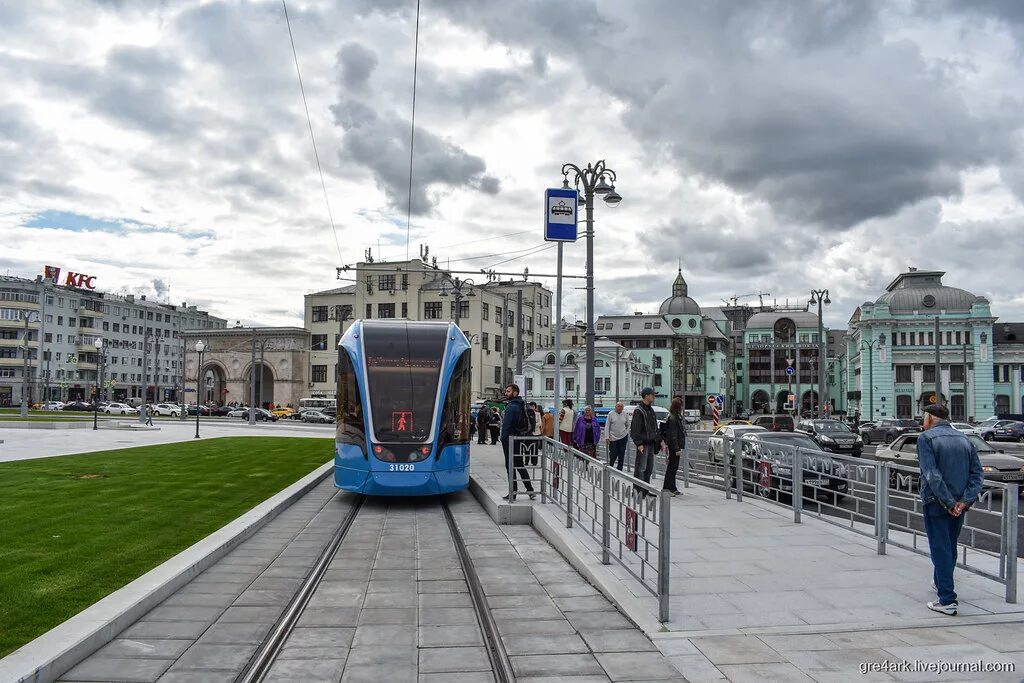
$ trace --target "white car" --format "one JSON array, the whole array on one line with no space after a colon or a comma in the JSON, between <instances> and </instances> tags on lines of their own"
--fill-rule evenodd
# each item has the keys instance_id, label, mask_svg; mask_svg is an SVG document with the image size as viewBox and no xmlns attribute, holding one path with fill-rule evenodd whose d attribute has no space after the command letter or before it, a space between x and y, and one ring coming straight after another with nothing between
<instances>
[{"instance_id":1,"label":"white car","mask_svg":"<svg viewBox=\"0 0 1024 683\"><path fill-rule=\"evenodd\" d=\"M981 436L980 430L967 423L959 422L954 422L950 425L955 429L967 435Z\"/></svg>"},{"instance_id":2,"label":"white car","mask_svg":"<svg viewBox=\"0 0 1024 683\"><path fill-rule=\"evenodd\" d=\"M58 411L62 409L65 404L61 401L48 401L43 404L42 407L43 410Z\"/></svg>"},{"instance_id":3,"label":"white car","mask_svg":"<svg viewBox=\"0 0 1024 683\"><path fill-rule=\"evenodd\" d=\"M138 415L138 410L124 403L108 403L103 407L102 412L109 414L132 415Z\"/></svg>"},{"instance_id":4,"label":"white car","mask_svg":"<svg viewBox=\"0 0 1024 683\"><path fill-rule=\"evenodd\" d=\"M226 416L229 417L235 417L233 418L243 417L247 418L249 413L249 408L245 407L238 407L228 412Z\"/></svg>"},{"instance_id":5,"label":"white car","mask_svg":"<svg viewBox=\"0 0 1024 683\"><path fill-rule=\"evenodd\" d=\"M154 414L158 416L162 416L179 417L181 414L181 410L180 406L173 404L161 403L159 404L154 404L152 407Z\"/></svg>"},{"instance_id":6,"label":"white car","mask_svg":"<svg viewBox=\"0 0 1024 683\"><path fill-rule=\"evenodd\" d=\"M726 443L732 448L734 438L737 439L748 433L767 432L768 430L763 427L751 425L730 425L721 428L708 438L707 449L708 456L711 461L716 464L721 464L723 460L723 452L726 448Z\"/></svg>"}]
</instances>

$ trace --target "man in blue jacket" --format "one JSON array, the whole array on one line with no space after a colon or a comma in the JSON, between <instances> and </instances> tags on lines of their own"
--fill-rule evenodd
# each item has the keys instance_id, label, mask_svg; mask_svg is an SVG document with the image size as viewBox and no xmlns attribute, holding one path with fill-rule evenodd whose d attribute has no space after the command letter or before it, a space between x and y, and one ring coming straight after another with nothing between
<instances>
[{"instance_id":1,"label":"man in blue jacket","mask_svg":"<svg viewBox=\"0 0 1024 683\"><path fill-rule=\"evenodd\" d=\"M511 498L507 495L502 497L503 500L514 501L518 488L516 478L516 472L522 480L531 500L535 498L535 494L530 478L529 471L524 467L523 458L518 452L510 453L510 437L525 437L530 436L530 424L524 400L520 395L520 387L516 384L509 384L505 389L506 405L500 433L500 441L503 448L506 472L510 472L510 456L514 460L511 472L512 482L512 491ZM521 442L516 442L516 452L521 446Z\"/></svg>"},{"instance_id":2,"label":"man in blue jacket","mask_svg":"<svg viewBox=\"0 0 1024 683\"><path fill-rule=\"evenodd\" d=\"M982 489L983 473L976 448L967 437L949 424L949 410L942 406L929 406L924 409L924 431L917 440L918 459L921 472L920 495L923 507L924 523L934 570L934 583L939 599L926 604L930 610L953 616L958 612L957 595L954 590L953 574L956 562L958 538L964 522L964 514L976 500Z\"/></svg>"}]
</instances>

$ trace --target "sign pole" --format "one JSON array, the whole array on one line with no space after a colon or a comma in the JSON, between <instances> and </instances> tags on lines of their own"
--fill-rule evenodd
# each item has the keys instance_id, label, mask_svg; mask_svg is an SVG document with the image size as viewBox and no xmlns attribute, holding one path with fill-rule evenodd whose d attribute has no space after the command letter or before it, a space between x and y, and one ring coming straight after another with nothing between
<instances>
[{"instance_id":1,"label":"sign pole","mask_svg":"<svg viewBox=\"0 0 1024 683\"><path fill-rule=\"evenodd\" d=\"M573 189L569 188L566 181L563 188L550 188L545 191L544 206L544 241L555 241L557 245L555 333L554 410L555 430L558 431L561 397L561 332L562 310L563 260L563 242L576 242L578 235L578 227L577 223L579 194ZM566 461L571 473L572 461L571 453ZM593 358L588 358L588 364L592 364Z\"/></svg>"},{"instance_id":2,"label":"sign pole","mask_svg":"<svg viewBox=\"0 0 1024 683\"><path fill-rule=\"evenodd\" d=\"M562 305L562 293L563 243L558 241L557 246L556 295L555 299L556 309L555 338L555 349L554 394L553 398L554 406L554 414L553 418L555 423L554 438L558 438L559 425L561 382L561 327Z\"/></svg>"}]
</instances>

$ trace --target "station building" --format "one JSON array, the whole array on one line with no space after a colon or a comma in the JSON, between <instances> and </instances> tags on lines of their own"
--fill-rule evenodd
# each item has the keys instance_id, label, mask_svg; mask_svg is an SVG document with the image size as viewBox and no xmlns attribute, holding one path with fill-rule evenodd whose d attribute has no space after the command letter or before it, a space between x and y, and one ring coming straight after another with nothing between
<instances>
[{"instance_id":1,"label":"station building","mask_svg":"<svg viewBox=\"0 0 1024 683\"><path fill-rule=\"evenodd\" d=\"M148 401L177 401L184 383L183 343L182 330L225 328L227 322L186 303L176 305L148 300L145 295L117 294L93 290L95 279L81 276L59 280L59 269L47 267L53 278L0 276L0 405L19 405L24 384L29 401L89 399L103 372L103 397L119 401L146 396ZM94 342L100 338L103 342L102 352L98 353Z\"/></svg>"},{"instance_id":2,"label":"station building","mask_svg":"<svg viewBox=\"0 0 1024 683\"><path fill-rule=\"evenodd\" d=\"M334 398L336 392L337 344L353 319L455 320L456 299L452 285L455 277L462 277L423 259L412 259L407 261L387 262L362 261L348 271L355 284L310 293L305 296L304 328L310 333L309 374L309 396ZM505 384L512 382L521 340L524 362L536 349L553 345L551 310L553 293L538 282L489 279L483 275L475 278L472 286L463 283L459 311L459 324L472 345L472 397L477 401L501 397ZM522 296L522 319L517 318L517 296Z\"/></svg>"},{"instance_id":3,"label":"station building","mask_svg":"<svg viewBox=\"0 0 1024 683\"><path fill-rule=\"evenodd\" d=\"M616 401L629 402L638 398L642 388L653 384L654 374L650 365L643 362L640 358L639 352L603 337L595 341L595 402L600 406L614 406ZM554 406L556 357L553 347L535 350L524 362L525 400L536 401L545 406ZM576 344L562 346L560 350L562 361L560 372L562 387L558 396L562 399L572 399L578 410L583 407L585 399L585 369L587 365L586 349L580 333Z\"/></svg>"},{"instance_id":4,"label":"station building","mask_svg":"<svg viewBox=\"0 0 1024 683\"><path fill-rule=\"evenodd\" d=\"M1024 359L1024 324L998 322L986 298L942 283L944 272L912 269L898 275L875 302L865 302L852 313L845 351L849 361L846 372L850 409L868 420L884 417L910 418L922 415L923 408L939 400L949 407L954 419L984 419L990 416L1022 413L1022 371ZM936 350L939 356L939 383L936 382ZM941 386L941 393L936 397L937 385Z\"/></svg>"},{"instance_id":5,"label":"station building","mask_svg":"<svg viewBox=\"0 0 1024 683\"><path fill-rule=\"evenodd\" d=\"M741 379L737 389L739 402L746 409L758 412L784 412L790 396L795 397L790 410L811 411L818 405L818 364L820 359L819 320L817 314L801 309L790 310L777 309L756 313L748 319L742 333L742 351L737 357L737 366Z\"/></svg>"}]
</instances>

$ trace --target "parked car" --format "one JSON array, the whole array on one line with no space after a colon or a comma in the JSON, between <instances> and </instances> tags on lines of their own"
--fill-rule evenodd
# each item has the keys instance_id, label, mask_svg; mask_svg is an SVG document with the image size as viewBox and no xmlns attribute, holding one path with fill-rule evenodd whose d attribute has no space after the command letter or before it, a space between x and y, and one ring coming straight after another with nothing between
<instances>
[{"instance_id":1,"label":"parked car","mask_svg":"<svg viewBox=\"0 0 1024 683\"><path fill-rule=\"evenodd\" d=\"M90 403L76 400L67 403L62 407L61 411L84 411L93 412L94 406Z\"/></svg>"},{"instance_id":2,"label":"parked car","mask_svg":"<svg viewBox=\"0 0 1024 683\"><path fill-rule=\"evenodd\" d=\"M139 411L136 409L124 403L113 402L106 404L98 410L106 414L137 415Z\"/></svg>"},{"instance_id":3,"label":"parked car","mask_svg":"<svg viewBox=\"0 0 1024 683\"><path fill-rule=\"evenodd\" d=\"M226 417L230 411L235 407L231 406L203 406L207 410L207 414L214 416Z\"/></svg>"},{"instance_id":4,"label":"parked car","mask_svg":"<svg viewBox=\"0 0 1024 683\"><path fill-rule=\"evenodd\" d=\"M62 410L65 404L60 401L49 401L42 404L41 406L41 410L56 411Z\"/></svg>"},{"instance_id":5,"label":"parked car","mask_svg":"<svg viewBox=\"0 0 1024 683\"><path fill-rule=\"evenodd\" d=\"M798 429L811 437L823 450L860 457L863 451L863 441L862 437L854 433L842 421L827 419L809 420L800 423Z\"/></svg>"},{"instance_id":6,"label":"parked car","mask_svg":"<svg viewBox=\"0 0 1024 683\"><path fill-rule=\"evenodd\" d=\"M865 445L872 443L890 443L901 434L922 432L922 426L917 422L910 419L882 418L868 428L868 424L862 425L859 431Z\"/></svg>"},{"instance_id":7,"label":"parked car","mask_svg":"<svg viewBox=\"0 0 1024 683\"><path fill-rule=\"evenodd\" d=\"M243 407L235 406L236 407L231 407L225 415L230 418L235 418L239 417L248 418L249 409L247 407Z\"/></svg>"},{"instance_id":8,"label":"parked car","mask_svg":"<svg viewBox=\"0 0 1024 683\"><path fill-rule=\"evenodd\" d=\"M158 416L162 416L179 417L181 414L181 407L175 404L159 403L152 406L154 414Z\"/></svg>"},{"instance_id":9,"label":"parked car","mask_svg":"<svg viewBox=\"0 0 1024 683\"><path fill-rule=\"evenodd\" d=\"M744 488L751 488L760 496L784 501L793 495L792 471L795 451L800 449L802 463L803 497L822 498L835 505L842 501L849 488L848 469L845 464L833 460L807 435L799 433L767 432L747 433L740 437L743 461Z\"/></svg>"},{"instance_id":10,"label":"parked car","mask_svg":"<svg viewBox=\"0 0 1024 683\"><path fill-rule=\"evenodd\" d=\"M795 428L793 417L785 414L756 415L751 421L753 425L763 427L767 430L773 432L793 432Z\"/></svg>"},{"instance_id":11,"label":"parked car","mask_svg":"<svg viewBox=\"0 0 1024 683\"><path fill-rule=\"evenodd\" d=\"M255 408L255 421L269 421L276 422L279 418L268 410L261 408ZM227 415L229 417L239 417L243 419L248 419L249 415L249 408L237 408L230 411Z\"/></svg>"},{"instance_id":12,"label":"parked car","mask_svg":"<svg viewBox=\"0 0 1024 683\"><path fill-rule=\"evenodd\" d=\"M1024 459L1003 453L976 435L967 435L967 437L977 448L985 479L989 481L1014 482L1024 481ZM900 436L888 445L879 447L874 455L877 460L918 468L917 445L920 434L912 433ZM895 488L900 481L898 476L906 474L893 472L890 476L890 485ZM917 475L911 477L912 486L917 484Z\"/></svg>"},{"instance_id":13,"label":"parked car","mask_svg":"<svg viewBox=\"0 0 1024 683\"><path fill-rule=\"evenodd\" d=\"M747 423L722 426L708 438L707 449L709 460L716 465L721 465L724 459L724 451L730 448L733 443L730 439L736 439L748 433L767 432L765 428Z\"/></svg>"},{"instance_id":14,"label":"parked car","mask_svg":"<svg viewBox=\"0 0 1024 683\"><path fill-rule=\"evenodd\" d=\"M683 411L686 424L695 424L701 422L701 411L696 409L686 409Z\"/></svg>"},{"instance_id":15,"label":"parked car","mask_svg":"<svg viewBox=\"0 0 1024 683\"><path fill-rule=\"evenodd\" d=\"M275 415L280 419L288 418L296 412L293 408L287 407L278 407L271 411Z\"/></svg>"},{"instance_id":16,"label":"parked car","mask_svg":"<svg viewBox=\"0 0 1024 683\"><path fill-rule=\"evenodd\" d=\"M1015 421L1008 425L997 427L991 432L991 441L1015 441L1020 443L1024 443L1024 422Z\"/></svg>"},{"instance_id":17,"label":"parked car","mask_svg":"<svg viewBox=\"0 0 1024 683\"><path fill-rule=\"evenodd\" d=\"M194 405L187 405L187 414L191 416L195 416L198 412L202 416L207 416L211 415L211 408L205 405L198 406Z\"/></svg>"},{"instance_id":18,"label":"parked car","mask_svg":"<svg viewBox=\"0 0 1024 683\"><path fill-rule=\"evenodd\" d=\"M965 422L952 422L951 426L966 435L980 436L979 430L975 427Z\"/></svg>"},{"instance_id":19,"label":"parked car","mask_svg":"<svg viewBox=\"0 0 1024 683\"><path fill-rule=\"evenodd\" d=\"M306 410L301 417L301 421L307 423L331 423L335 422L335 416L327 415L320 411L316 410Z\"/></svg>"},{"instance_id":20,"label":"parked car","mask_svg":"<svg viewBox=\"0 0 1024 683\"><path fill-rule=\"evenodd\" d=\"M998 420L994 421L987 421L977 428L980 436L987 441L993 440L996 431L1004 429L1015 423L1013 420Z\"/></svg>"}]
</instances>

